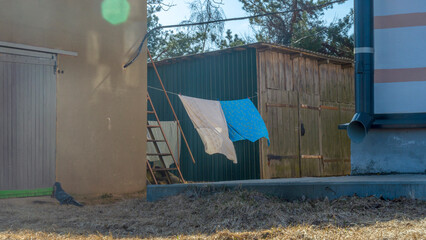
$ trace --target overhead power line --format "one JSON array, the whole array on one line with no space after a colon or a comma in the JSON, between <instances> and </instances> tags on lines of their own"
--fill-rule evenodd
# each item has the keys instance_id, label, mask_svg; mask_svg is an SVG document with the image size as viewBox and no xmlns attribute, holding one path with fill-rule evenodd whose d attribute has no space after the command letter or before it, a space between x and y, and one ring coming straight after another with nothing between
<instances>
[{"instance_id":1,"label":"overhead power line","mask_svg":"<svg viewBox=\"0 0 426 240\"><path fill-rule=\"evenodd\" d=\"M191 23L180 24L160 26L161 27L156 27L147 32L139 45L136 53L133 58L126 63L123 67L126 68L132 64L139 56L142 50L144 44L149 35L158 30L162 29L171 28L184 27L200 25L217 23L231 21L236 21L255 18L273 15L283 14L288 13L300 11L304 11L313 10L321 8L337 3L341 3L347 1L345 0L338 0L334 1L318 5L308 8L302 8L284 11L267 13L250 16L232 18L215 20L203 22Z\"/></svg>"}]
</instances>

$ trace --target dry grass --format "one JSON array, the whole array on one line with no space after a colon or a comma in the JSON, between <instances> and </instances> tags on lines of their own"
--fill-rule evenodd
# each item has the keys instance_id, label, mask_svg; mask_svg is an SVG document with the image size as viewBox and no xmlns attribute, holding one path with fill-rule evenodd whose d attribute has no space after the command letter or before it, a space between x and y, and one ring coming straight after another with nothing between
<instances>
[{"instance_id":1,"label":"dry grass","mask_svg":"<svg viewBox=\"0 0 426 240\"><path fill-rule=\"evenodd\" d=\"M328 239L426 239L426 202L404 199L389 201L372 197L368 198L342 198L337 200L307 201L289 202L257 193L244 191L211 193L192 190L185 194L154 203L149 203L142 199L129 199L109 204L120 199L105 195L98 203L109 203L101 205L90 205L80 208L69 206L60 206L50 198L35 198L0 200L0 239L111 239L115 238L132 239L148 238L161 239Z\"/></svg>"}]
</instances>

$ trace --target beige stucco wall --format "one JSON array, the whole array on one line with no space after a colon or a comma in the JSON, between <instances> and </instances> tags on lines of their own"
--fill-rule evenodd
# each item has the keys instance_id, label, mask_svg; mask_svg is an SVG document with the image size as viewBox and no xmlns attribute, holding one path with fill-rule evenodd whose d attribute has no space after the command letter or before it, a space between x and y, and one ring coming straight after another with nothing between
<instances>
[{"instance_id":1,"label":"beige stucco wall","mask_svg":"<svg viewBox=\"0 0 426 240\"><path fill-rule=\"evenodd\" d=\"M0 41L10 42L77 52L77 57L60 55L58 67L65 72L57 75L57 120L56 177L68 192L81 194L121 193L138 191L145 188L146 104L146 54L142 53L137 62L124 71L122 66L134 52L146 29L146 0L128 0L131 6L130 15L126 23L118 25L111 25L102 18L101 11L102 0L0 0Z\"/></svg>"}]
</instances>

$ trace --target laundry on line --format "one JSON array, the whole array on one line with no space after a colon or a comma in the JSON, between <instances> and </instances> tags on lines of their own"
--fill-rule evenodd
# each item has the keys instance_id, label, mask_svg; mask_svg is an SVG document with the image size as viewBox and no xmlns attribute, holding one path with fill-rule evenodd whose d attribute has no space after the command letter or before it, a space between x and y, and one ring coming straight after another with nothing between
<instances>
[{"instance_id":1,"label":"laundry on line","mask_svg":"<svg viewBox=\"0 0 426 240\"><path fill-rule=\"evenodd\" d=\"M270 143L269 135L265 124L261 116L251 100L247 99L241 99L243 100L224 101L220 101L227 123L230 135L230 138L233 142L241 140L248 140L254 142L265 136L268 141L268 147Z\"/></svg>"},{"instance_id":2,"label":"laundry on line","mask_svg":"<svg viewBox=\"0 0 426 240\"><path fill-rule=\"evenodd\" d=\"M200 136L205 148L206 153L210 154L220 153L224 155L235 164L237 163L237 159L235 149L233 144L229 137L228 129L225 117L219 101L207 100L179 95L179 97L183 104L195 128Z\"/></svg>"},{"instance_id":3,"label":"laundry on line","mask_svg":"<svg viewBox=\"0 0 426 240\"><path fill-rule=\"evenodd\" d=\"M265 136L268 141L268 145L270 144L268 132L265 123L254 105L250 99L246 99L230 101L218 101L202 99L179 95L179 96L195 128L199 134L204 144L206 153L210 154L219 153L223 154L230 160L237 164L237 158L233 142L241 140L247 140L254 142Z\"/></svg>"}]
</instances>

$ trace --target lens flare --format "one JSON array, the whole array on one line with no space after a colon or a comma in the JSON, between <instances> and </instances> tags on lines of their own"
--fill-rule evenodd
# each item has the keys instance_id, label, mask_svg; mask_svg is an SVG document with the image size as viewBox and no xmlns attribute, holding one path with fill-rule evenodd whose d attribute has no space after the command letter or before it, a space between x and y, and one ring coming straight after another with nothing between
<instances>
[{"instance_id":1,"label":"lens flare","mask_svg":"<svg viewBox=\"0 0 426 240\"><path fill-rule=\"evenodd\" d=\"M105 0L102 2L101 9L103 18L108 22L113 25L117 25L126 22L128 18L130 11L130 5L127 0Z\"/></svg>"}]
</instances>

